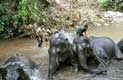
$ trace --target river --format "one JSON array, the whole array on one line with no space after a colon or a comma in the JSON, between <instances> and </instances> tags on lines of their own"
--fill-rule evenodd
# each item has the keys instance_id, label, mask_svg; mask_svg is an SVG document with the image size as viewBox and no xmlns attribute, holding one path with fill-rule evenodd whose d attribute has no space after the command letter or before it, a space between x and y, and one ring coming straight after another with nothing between
<instances>
[{"instance_id":1,"label":"river","mask_svg":"<svg viewBox=\"0 0 123 80\"><path fill-rule=\"evenodd\" d=\"M42 48L37 47L37 41L34 39L24 38L20 38L22 39L3 40L0 40L0 63L1 63L9 57L14 55L17 54L21 54L27 56L28 56L34 61L38 64L40 64L40 67L42 72L41 72L44 78L47 79L48 65L48 53L47 51L48 47L48 43L44 43ZM97 75L97 76L93 78L90 76L92 75L83 71L81 71L77 73L73 72L71 69L71 67L67 67L63 69L59 70L57 75L55 75L55 80L123 80L123 61L117 62L118 61L114 61L110 66L107 74L105 74ZM112 38L115 42L117 42L123 38L123 26L121 25L112 25L108 27L104 27L98 28L98 27L91 30L88 30L87 35L90 36L101 36L99 37L103 36Z\"/></svg>"}]
</instances>

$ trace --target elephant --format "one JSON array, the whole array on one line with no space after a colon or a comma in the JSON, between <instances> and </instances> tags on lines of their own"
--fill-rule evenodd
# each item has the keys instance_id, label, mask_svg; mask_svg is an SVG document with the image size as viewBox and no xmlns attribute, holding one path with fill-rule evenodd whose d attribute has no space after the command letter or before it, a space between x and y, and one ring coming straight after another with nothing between
<instances>
[{"instance_id":1,"label":"elephant","mask_svg":"<svg viewBox=\"0 0 123 80\"><path fill-rule=\"evenodd\" d=\"M123 39L122 39L117 43L119 44L117 44L122 53L123 53Z\"/></svg>"},{"instance_id":2,"label":"elephant","mask_svg":"<svg viewBox=\"0 0 123 80\"><path fill-rule=\"evenodd\" d=\"M37 65L29 58L21 55L17 55L15 56L9 57L0 67L0 72L2 79L3 80L32 80L33 72L34 74L37 69L38 71L38 65Z\"/></svg>"},{"instance_id":3,"label":"elephant","mask_svg":"<svg viewBox=\"0 0 123 80\"><path fill-rule=\"evenodd\" d=\"M6 80L7 69L5 68L0 68L1 79L4 80Z\"/></svg>"},{"instance_id":4,"label":"elephant","mask_svg":"<svg viewBox=\"0 0 123 80\"><path fill-rule=\"evenodd\" d=\"M123 55L121 53L119 49L113 40L109 38L105 37L91 37L79 36L81 37L76 37L73 41L73 49L76 54L80 65L83 69L84 70L90 73L96 74L104 72L107 72L107 68L106 68L111 61L111 59L116 58L120 60L121 59L123 59ZM93 57L93 62L94 60L98 62L98 66L94 69L90 69L88 65L87 64L87 59L91 57Z\"/></svg>"},{"instance_id":5,"label":"elephant","mask_svg":"<svg viewBox=\"0 0 123 80\"><path fill-rule=\"evenodd\" d=\"M72 65L77 72L78 67L77 66L78 64L76 60L77 60L73 52L72 45L71 43L73 38L71 36L68 32L62 31L59 32L51 36L49 43L49 45L50 45L48 50L49 56L49 65L48 76L48 80L53 80L53 76L56 72L58 68L59 70L61 67L59 66L63 63L67 63Z\"/></svg>"},{"instance_id":6,"label":"elephant","mask_svg":"<svg viewBox=\"0 0 123 80\"><path fill-rule=\"evenodd\" d=\"M22 67L21 67L17 65L13 66L14 65L10 65L6 68L0 68L0 75L1 73L2 80L32 80L30 78L25 72ZM14 67L17 66L19 67ZM12 68L13 68L13 69L12 70Z\"/></svg>"},{"instance_id":7,"label":"elephant","mask_svg":"<svg viewBox=\"0 0 123 80\"><path fill-rule=\"evenodd\" d=\"M105 37L90 37L91 43L93 44L91 44L95 51L97 50L97 52L101 51L103 51L99 53L103 53L107 54L108 58L109 56L109 60L110 60L114 58L120 60L122 60L123 59L123 55L117 45L111 38ZM103 50L97 48L98 46L102 46ZM97 43L98 42L100 43ZM96 43L98 44L95 44ZM105 44L104 45L104 43L105 43ZM99 55L99 54L98 53L98 55ZM106 56L106 55L105 54L105 56Z\"/></svg>"}]
</instances>

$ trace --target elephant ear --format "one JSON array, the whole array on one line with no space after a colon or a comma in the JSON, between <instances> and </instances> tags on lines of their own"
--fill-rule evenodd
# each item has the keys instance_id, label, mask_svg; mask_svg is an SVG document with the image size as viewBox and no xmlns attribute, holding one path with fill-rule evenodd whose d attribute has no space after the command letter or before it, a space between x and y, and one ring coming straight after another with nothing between
<instances>
[{"instance_id":1,"label":"elephant ear","mask_svg":"<svg viewBox=\"0 0 123 80\"><path fill-rule=\"evenodd\" d=\"M91 40L87 37L85 37L84 42L88 44L87 47L90 48L91 46Z\"/></svg>"},{"instance_id":2,"label":"elephant ear","mask_svg":"<svg viewBox=\"0 0 123 80\"><path fill-rule=\"evenodd\" d=\"M92 40L96 38L97 37L92 36L90 37L88 37L89 43L90 43L90 47L93 48Z\"/></svg>"}]
</instances>

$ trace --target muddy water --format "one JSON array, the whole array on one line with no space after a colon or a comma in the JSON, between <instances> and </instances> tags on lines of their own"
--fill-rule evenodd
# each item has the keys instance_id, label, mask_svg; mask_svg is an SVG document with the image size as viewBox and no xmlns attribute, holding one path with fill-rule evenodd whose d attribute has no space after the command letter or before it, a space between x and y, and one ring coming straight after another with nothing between
<instances>
[{"instance_id":1,"label":"muddy water","mask_svg":"<svg viewBox=\"0 0 123 80\"><path fill-rule=\"evenodd\" d=\"M36 40L32 39L24 38L21 39L11 40L3 40L5 41L1 40L0 43L0 61L1 63L5 60L10 56L17 54L20 54L31 57L31 59L37 63L38 64L40 64L41 69L41 73L44 78L47 79L48 65L48 54L47 50L48 46L48 43L43 44L43 47L38 49ZM85 72L81 71L77 73L73 72L71 67L67 67L57 72L58 74L54 76L55 80L123 80L123 61L117 62L118 61L114 61L110 66L107 74L102 74L97 76L93 78L93 77L90 76L92 75ZM106 36L111 38L117 42L123 37L123 26L121 25L113 25L109 27L96 28L88 31L87 34L90 36Z\"/></svg>"}]
</instances>

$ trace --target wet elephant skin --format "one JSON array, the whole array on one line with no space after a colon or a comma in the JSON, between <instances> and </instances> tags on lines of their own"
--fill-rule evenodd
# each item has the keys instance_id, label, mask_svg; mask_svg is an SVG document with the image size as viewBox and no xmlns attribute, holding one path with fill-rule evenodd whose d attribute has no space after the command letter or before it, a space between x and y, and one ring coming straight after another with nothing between
<instances>
[{"instance_id":1,"label":"wet elephant skin","mask_svg":"<svg viewBox=\"0 0 123 80\"><path fill-rule=\"evenodd\" d=\"M49 80L53 80L53 76L59 67L60 68L61 68L60 64L66 62L71 62L69 63L75 67L77 67L74 65L77 65L76 59L73 52L72 45L71 45L66 37L64 37L65 35L60 34L60 36L56 37L52 36L54 37L51 37L50 42L50 46L48 50L49 54L49 65L48 78Z\"/></svg>"},{"instance_id":2,"label":"wet elephant skin","mask_svg":"<svg viewBox=\"0 0 123 80\"><path fill-rule=\"evenodd\" d=\"M73 47L76 54L77 55L78 55L79 62L83 69L88 72L93 73L99 73L104 71L108 71L107 70L105 67L110 63L111 59L115 58L120 59L122 59L123 57L123 56L115 43L112 39L105 37L93 37L87 38L89 37L85 37L81 36L83 37L78 37L74 39L74 45ZM90 56L95 56L95 57L99 62L100 63L99 68L98 66L96 70L93 70L89 69L89 68L86 61L88 60L86 59ZM102 67L100 69L100 65L104 67Z\"/></svg>"},{"instance_id":3,"label":"wet elephant skin","mask_svg":"<svg viewBox=\"0 0 123 80\"><path fill-rule=\"evenodd\" d=\"M122 39L117 43L119 44L117 44L123 54L123 39Z\"/></svg>"}]
</instances>

